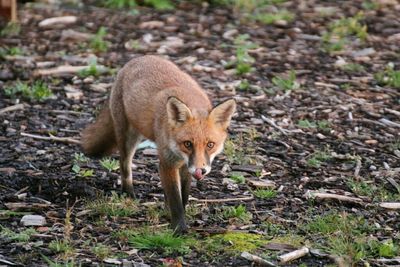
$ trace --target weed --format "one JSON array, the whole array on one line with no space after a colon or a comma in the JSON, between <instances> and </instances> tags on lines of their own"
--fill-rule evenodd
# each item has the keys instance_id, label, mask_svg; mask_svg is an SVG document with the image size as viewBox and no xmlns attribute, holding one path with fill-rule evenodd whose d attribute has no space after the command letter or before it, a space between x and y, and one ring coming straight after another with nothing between
<instances>
[{"instance_id":1,"label":"weed","mask_svg":"<svg viewBox=\"0 0 400 267\"><path fill-rule=\"evenodd\" d=\"M23 82L17 81L17 82L14 86L5 88L4 91L6 95L13 98L17 97L18 94L21 94L22 96L31 100L36 100L41 101L46 99L52 96L52 92L43 81L38 81L34 82L31 86L26 83L21 83Z\"/></svg>"},{"instance_id":2,"label":"weed","mask_svg":"<svg viewBox=\"0 0 400 267\"><path fill-rule=\"evenodd\" d=\"M7 36L8 37L12 36L17 35L20 33L21 29L21 27L19 23L13 22L9 22L0 32L0 36L3 37Z\"/></svg>"},{"instance_id":3,"label":"weed","mask_svg":"<svg viewBox=\"0 0 400 267\"><path fill-rule=\"evenodd\" d=\"M358 13L357 15L353 17L343 18L334 22L329 25L329 31L323 35L322 39L323 41L323 46L326 52L330 52L339 51L343 49L346 44L349 40L349 36L350 37L354 36L364 42L368 35L367 32L367 26L362 24L360 21L364 18L362 13Z\"/></svg>"},{"instance_id":4,"label":"weed","mask_svg":"<svg viewBox=\"0 0 400 267\"><path fill-rule=\"evenodd\" d=\"M106 158L104 158L101 160L100 161L101 166L108 170L110 172L115 171L119 169L119 161L108 157Z\"/></svg>"},{"instance_id":5,"label":"weed","mask_svg":"<svg viewBox=\"0 0 400 267\"><path fill-rule=\"evenodd\" d=\"M104 3L105 6L109 8L119 9L126 8L134 8L138 5L137 4L135 0L106 0Z\"/></svg>"},{"instance_id":6,"label":"weed","mask_svg":"<svg viewBox=\"0 0 400 267\"><path fill-rule=\"evenodd\" d=\"M270 199L276 197L277 193L277 191L273 189L257 189L251 192L258 198L263 199Z\"/></svg>"},{"instance_id":7,"label":"weed","mask_svg":"<svg viewBox=\"0 0 400 267\"><path fill-rule=\"evenodd\" d=\"M263 245L267 244L269 241L265 239L262 235L250 233L228 232L229 233L215 235L206 240L205 248L208 250L215 250L229 253L233 254L237 254L246 251L251 252L255 250Z\"/></svg>"},{"instance_id":8,"label":"weed","mask_svg":"<svg viewBox=\"0 0 400 267\"><path fill-rule=\"evenodd\" d=\"M170 0L144 0L144 3L149 6L153 7L158 10L170 10L174 9L174 6Z\"/></svg>"},{"instance_id":9,"label":"weed","mask_svg":"<svg viewBox=\"0 0 400 267\"><path fill-rule=\"evenodd\" d=\"M83 78L90 76L92 76L96 77L100 75L101 73L101 72L97 65L97 60L93 59L95 60L92 60L87 68L83 69L82 70L78 72L78 75Z\"/></svg>"},{"instance_id":10,"label":"weed","mask_svg":"<svg viewBox=\"0 0 400 267\"><path fill-rule=\"evenodd\" d=\"M73 254L74 250L73 246L70 243L70 242L64 239L62 240L54 240L49 243L49 249L55 253L62 254L60 253L69 255Z\"/></svg>"},{"instance_id":11,"label":"weed","mask_svg":"<svg viewBox=\"0 0 400 267\"><path fill-rule=\"evenodd\" d=\"M139 4L143 4L147 6L153 7L158 10L169 10L174 9L174 7L173 3L169 0L146 0L142 1L130 0L107 0L104 5L107 7L112 8L120 9L127 8L134 8L138 6Z\"/></svg>"},{"instance_id":12,"label":"weed","mask_svg":"<svg viewBox=\"0 0 400 267\"><path fill-rule=\"evenodd\" d=\"M92 253L95 254L95 255L98 259L102 261L111 255L111 248L103 244L96 244L95 246L91 248Z\"/></svg>"},{"instance_id":13,"label":"weed","mask_svg":"<svg viewBox=\"0 0 400 267\"><path fill-rule=\"evenodd\" d=\"M101 196L97 199L93 201L86 204L86 207L92 211L93 215L101 216L120 217L125 217L133 215L137 213L139 209L137 201L125 196L119 196L116 192L112 192L111 196L107 197Z\"/></svg>"},{"instance_id":14,"label":"weed","mask_svg":"<svg viewBox=\"0 0 400 267\"><path fill-rule=\"evenodd\" d=\"M97 32L93 37L90 42L90 48L94 50L96 52L106 52L108 49L110 43L104 40L104 36L105 37L107 33L107 29L103 26L99 28Z\"/></svg>"},{"instance_id":15,"label":"weed","mask_svg":"<svg viewBox=\"0 0 400 267\"><path fill-rule=\"evenodd\" d=\"M13 47L9 48L6 52L6 54L11 56L22 55L23 53L23 51L18 47Z\"/></svg>"},{"instance_id":16,"label":"weed","mask_svg":"<svg viewBox=\"0 0 400 267\"><path fill-rule=\"evenodd\" d=\"M378 84L385 86L391 86L395 88L400 88L400 71L396 71L393 69L393 65L389 64L384 71L379 72L374 75L375 79L377 80Z\"/></svg>"},{"instance_id":17,"label":"weed","mask_svg":"<svg viewBox=\"0 0 400 267\"><path fill-rule=\"evenodd\" d=\"M238 173L234 173L236 172L232 173L231 173L229 178L235 182L235 183L240 184L244 184L246 180L244 176L242 174Z\"/></svg>"},{"instance_id":18,"label":"weed","mask_svg":"<svg viewBox=\"0 0 400 267\"><path fill-rule=\"evenodd\" d=\"M241 91L247 91L249 90L251 86L248 80L246 79L245 79L241 80L241 81L237 88Z\"/></svg>"},{"instance_id":19,"label":"weed","mask_svg":"<svg viewBox=\"0 0 400 267\"><path fill-rule=\"evenodd\" d=\"M349 187L351 191L357 195L366 196L376 201L396 201L400 199L400 194L398 193L394 193L388 192L385 188L381 187L377 187L376 184L367 182L362 180L357 180L353 178L350 178L347 182L347 186Z\"/></svg>"},{"instance_id":20,"label":"weed","mask_svg":"<svg viewBox=\"0 0 400 267\"><path fill-rule=\"evenodd\" d=\"M251 213L247 211L246 207L244 205L240 205L236 207L226 206L225 205L222 209L222 214L224 219L232 220L233 221L246 224L250 222L252 219L252 215Z\"/></svg>"},{"instance_id":21,"label":"weed","mask_svg":"<svg viewBox=\"0 0 400 267\"><path fill-rule=\"evenodd\" d=\"M289 22L293 21L294 17L294 14L288 11L283 9L284 10L278 10L274 13L260 13L255 16L255 20L267 25L274 24L279 21L284 21Z\"/></svg>"},{"instance_id":22,"label":"weed","mask_svg":"<svg viewBox=\"0 0 400 267\"><path fill-rule=\"evenodd\" d=\"M330 151L316 151L316 152L312 154L312 155L307 161L307 165L310 167L319 168L323 162L325 162L331 159L333 157L329 154L327 153Z\"/></svg>"},{"instance_id":23,"label":"weed","mask_svg":"<svg viewBox=\"0 0 400 267\"><path fill-rule=\"evenodd\" d=\"M32 235L37 234L36 230L32 228L28 228L18 233L11 230L11 229L4 227L0 225L0 236L1 236L12 241L23 242L28 242L30 239Z\"/></svg>"},{"instance_id":24,"label":"weed","mask_svg":"<svg viewBox=\"0 0 400 267\"><path fill-rule=\"evenodd\" d=\"M0 220L5 219L7 219L11 217L23 216L26 215L31 214L31 212L23 212L8 210L1 210L0 208Z\"/></svg>"},{"instance_id":25,"label":"weed","mask_svg":"<svg viewBox=\"0 0 400 267\"><path fill-rule=\"evenodd\" d=\"M239 75L245 74L253 71L254 70L252 66L254 64L255 60L252 56L249 55L249 50L257 47L257 45L252 42L248 40L250 35L246 34L242 34L235 38L234 42L234 46L236 53L236 60L227 64L227 66L231 66L234 65L236 69L236 73Z\"/></svg>"},{"instance_id":26,"label":"weed","mask_svg":"<svg viewBox=\"0 0 400 267\"><path fill-rule=\"evenodd\" d=\"M355 63L349 63L339 67L344 71L350 73L359 73L364 71L365 69L363 65Z\"/></svg>"},{"instance_id":27,"label":"weed","mask_svg":"<svg viewBox=\"0 0 400 267\"><path fill-rule=\"evenodd\" d=\"M326 120L312 121L307 120L309 119L305 119L303 120L299 120L298 122L298 126L302 128L309 128L307 129L313 128L317 128L322 131L324 131L326 132L330 130L330 122Z\"/></svg>"},{"instance_id":28,"label":"weed","mask_svg":"<svg viewBox=\"0 0 400 267\"><path fill-rule=\"evenodd\" d=\"M125 230L119 231L116 235L120 238L126 239L133 247L137 249L150 250L158 250L165 254L169 255L174 254L186 254L190 252L190 246L194 245L196 241L194 239L187 236L175 236L173 231L164 229L155 231L154 232L148 229L142 229L138 230L137 229L133 230Z\"/></svg>"},{"instance_id":29,"label":"weed","mask_svg":"<svg viewBox=\"0 0 400 267\"><path fill-rule=\"evenodd\" d=\"M249 131L240 134L233 139L227 140L224 147L224 153L231 164L256 164L257 160L254 156L256 148L251 144L254 144L254 140L258 138L258 134L257 130L253 128Z\"/></svg>"},{"instance_id":30,"label":"weed","mask_svg":"<svg viewBox=\"0 0 400 267\"><path fill-rule=\"evenodd\" d=\"M289 73L289 77L288 78L280 77L277 76L272 78L272 83L279 88L285 91L289 91L297 89L301 86L300 85L297 81L296 83L296 76L295 71L291 70Z\"/></svg>"},{"instance_id":31,"label":"weed","mask_svg":"<svg viewBox=\"0 0 400 267\"><path fill-rule=\"evenodd\" d=\"M380 6L379 2L375 1L363 1L362 5L363 9L370 10L377 10L381 7Z\"/></svg>"},{"instance_id":32,"label":"weed","mask_svg":"<svg viewBox=\"0 0 400 267\"><path fill-rule=\"evenodd\" d=\"M74 160L77 162L85 163L89 162L90 159L83 154L84 153L78 152L80 153L75 153L74 156Z\"/></svg>"},{"instance_id":33,"label":"weed","mask_svg":"<svg viewBox=\"0 0 400 267\"><path fill-rule=\"evenodd\" d=\"M72 267L81 266L80 264L78 265L74 263L76 262L72 259L73 260L68 260L62 263L60 263L57 261L55 261L55 262L51 260L47 257L43 255L41 255L42 257L48 265L50 267Z\"/></svg>"},{"instance_id":34,"label":"weed","mask_svg":"<svg viewBox=\"0 0 400 267\"><path fill-rule=\"evenodd\" d=\"M163 209L159 209L161 208L157 205L150 205L152 206L148 206L146 212L146 218L149 223L153 225L159 224L160 220L161 217L165 215L166 215L166 211Z\"/></svg>"},{"instance_id":35,"label":"weed","mask_svg":"<svg viewBox=\"0 0 400 267\"><path fill-rule=\"evenodd\" d=\"M93 177L94 175L94 170L92 169L83 169L77 164L73 164L72 169L73 172L77 175L83 177Z\"/></svg>"}]
</instances>

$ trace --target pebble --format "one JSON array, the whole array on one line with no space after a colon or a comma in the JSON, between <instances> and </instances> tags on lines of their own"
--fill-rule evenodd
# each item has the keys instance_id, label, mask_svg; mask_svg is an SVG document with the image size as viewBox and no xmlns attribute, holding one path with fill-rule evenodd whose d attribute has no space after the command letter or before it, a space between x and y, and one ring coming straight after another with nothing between
<instances>
[{"instance_id":1,"label":"pebble","mask_svg":"<svg viewBox=\"0 0 400 267\"><path fill-rule=\"evenodd\" d=\"M24 215L21 220L20 223L25 226L43 226L46 224L46 220L43 216L39 215Z\"/></svg>"}]
</instances>

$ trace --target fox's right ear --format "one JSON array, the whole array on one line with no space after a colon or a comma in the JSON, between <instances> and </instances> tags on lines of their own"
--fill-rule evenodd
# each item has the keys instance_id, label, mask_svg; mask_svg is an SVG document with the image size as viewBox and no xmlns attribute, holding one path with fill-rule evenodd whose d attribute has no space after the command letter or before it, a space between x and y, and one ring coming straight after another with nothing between
<instances>
[{"instance_id":1,"label":"fox's right ear","mask_svg":"<svg viewBox=\"0 0 400 267\"><path fill-rule=\"evenodd\" d=\"M175 97L169 97L167 103L167 111L168 121L171 126L176 126L187 121L188 119L192 117L192 114L189 108L181 101Z\"/></svg>"}]
</instances>

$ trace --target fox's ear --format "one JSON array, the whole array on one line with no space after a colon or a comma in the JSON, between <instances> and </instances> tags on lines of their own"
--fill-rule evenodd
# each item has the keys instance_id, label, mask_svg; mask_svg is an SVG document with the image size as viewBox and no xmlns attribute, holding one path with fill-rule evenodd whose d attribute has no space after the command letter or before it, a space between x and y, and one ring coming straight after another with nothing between
<instances>
[{"instance_id":1,"label":"fox's ear","mask_svg":"<svg viewBox=\"0 0 400 267\"><path fill-rule=\"evenodd\" d=\"M192 114L189 108L183 102L178 99L174 97L169 97L167 103L167 109L168 121L170 125L175 126L181 123L185 123L188 119L192 117Z\"/></svg>"},{"instance_id":2,"label":"fox's ear","mask_svg":"<svg viewBox=\"0 0 400 267\"><path fill-rule=\"evenodd\" d=\"M234 99L230 99L226 101L222 103L221 103L212 109L209 116L215 123L220 125L224 129L228 128L229 124L230 124L231 118L236 109L236 103Z\"/></svg>"}]
</instances>

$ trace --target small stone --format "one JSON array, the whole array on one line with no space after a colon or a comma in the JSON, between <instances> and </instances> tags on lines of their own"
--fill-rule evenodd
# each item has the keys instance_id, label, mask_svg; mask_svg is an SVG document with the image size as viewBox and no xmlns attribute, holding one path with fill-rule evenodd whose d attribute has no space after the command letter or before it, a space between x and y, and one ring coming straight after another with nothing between
<instances>
[{"instance_id":1,"label":"small stone","mask_svg":"<svg viewBox=\"0 0 400 267\"><path fill-rule=\"evenodd\" d=\"M235 35L239 32L238 31L237 29L232 29L227 31L223 34L223 38L228 40L232 40L234 35Z\"/></svg>"},{"instance_id":2,"label":"small stone","mask_svg":"<svg viewBox=\"0 0 400 267\"><path fill-rule=\"evenodd\" d=\"M154 29L163 27L165 24L164 22L160 21L146 21L148 22L143 22L139 24L139 28L142 29Z\"/></svg>"},{"instance_id":3,"label":"small stone","mask_svg":"<svg viewBox=\"0 0 400 267\"><path fill-rule=\"evenodd\" d=\"M257 188L274 188L276 187L276 183L272 181L268 180L250 180L250 179L246 181L251 185Z\"/></svg>"},{"instance_id":4,"label":"small stone","mask_svg":"<svg viewBox=\"0 0 400 267\"><path fill-rule=\"evenodd\" d=\"M363 141L366 143L364 144L374 145L378 143L378 141L373 139L371 139Z\"/></svg>"},{"instance_id":5,"label":"small stone","mask_svg":"<svg viewBox=\"0 0 400 267\"><path fill-rule=\"evenodd\" d=\"M39 215L24 215L20 221L22 225L27 226L43 226L46 224L46 220L43 216Z\"/></svg>"}]
</instances>

